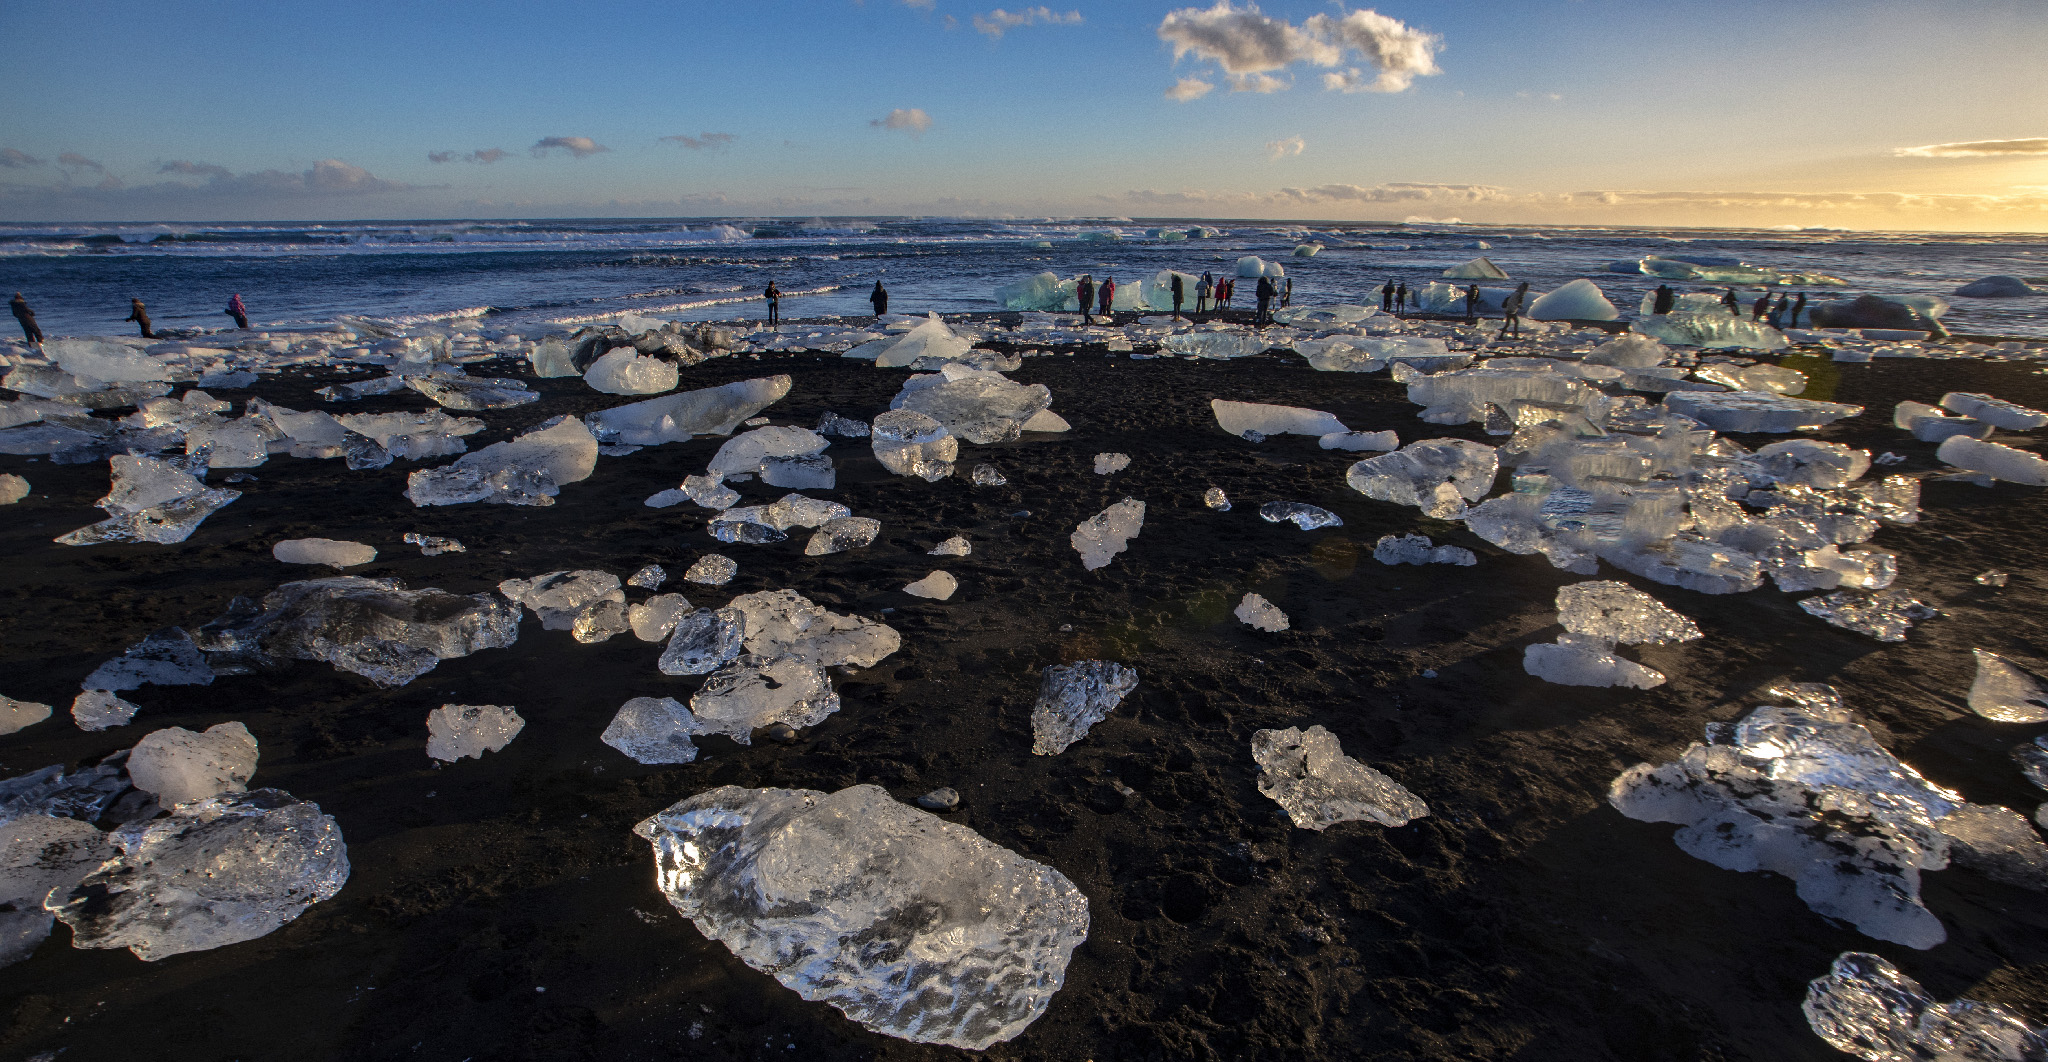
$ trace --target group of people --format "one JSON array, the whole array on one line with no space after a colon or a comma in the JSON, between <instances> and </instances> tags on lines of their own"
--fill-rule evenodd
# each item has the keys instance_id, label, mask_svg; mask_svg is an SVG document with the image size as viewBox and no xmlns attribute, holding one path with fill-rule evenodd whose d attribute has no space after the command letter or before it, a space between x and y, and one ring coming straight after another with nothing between
<instances>
[{"instance_id":1,"label":"group of people","mask_svg":"<svg viewBox=\"0 0 2048 1062\"><path fill-rule=\"evenodd\" d=\"M1272 312L1276 301L1281 309L1291 305L1292 277L1274 278L1262 275L1257 280L1254 291L1255 302L1254 325L1262 326L1273 322ZM1236 278L1227 275L1220 279L1206 271L1195 286L1195 314L1228 311L1233 298ZM1183 312L1186 294L1182 273L1170 273L1169 289L1174 315L1179 317ZM1108 315L1108 305L1105 299L1103 313Z\"/></svg>"},{"instance_id":2,"label":"group of people","mask_svg":"<svg viewBox=\"0 0 2048 1062\"><path fill-rule=\"evenodd\" d=\"M1753 321L1765 323L1774 328L1796 327L1808 301L1805 292L1796 293L1796 298L1783 293L1778 294L1774 302L1771 292L1764 291L1750 307L1750 315ZM1678 297L1669 284L1656 288L1652 302L1652 314L1657 315L1672 313ZM1730 314L1739 317L1743 315L1742 305L1733 288L1726 288L1720 301Z\"/></svg>"},{"instance_id":3,"label":"group of people","mask_svg":"<svg viewBox=\"0 0 2048 1062\"><path fill-rule=\"evenodd\" d=\"M45 337L37 321L35 312L29 305L23 293L15 291L10 301L10 310L23 332L25 342L33 346L42 344ZM131 299L131 312L124 321L136 323L141 337L151 339L157 338L144 302L139 297ZM246 308L239 294L233 294L223 312L234 320L237 328L246 330L249 326Z\"/></svg>"}]
</instances>

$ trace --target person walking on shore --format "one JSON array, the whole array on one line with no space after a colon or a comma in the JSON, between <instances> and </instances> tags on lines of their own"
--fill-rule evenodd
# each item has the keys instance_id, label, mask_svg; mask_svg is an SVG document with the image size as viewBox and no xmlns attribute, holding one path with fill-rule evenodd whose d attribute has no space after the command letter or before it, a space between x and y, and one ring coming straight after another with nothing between
<instances>
[{"instance_id":1,"label":"person walking on shore","mask_svg":"<svg viewBox=\"0 0 2048 1062\"><path fill-rule=\"evenodd\" d=\"M1721 301L1727 311L1732 315L1739 317L1741 312L1739 302L1732 288L1726 288Z\"/></svg>"},{"instance_id":2,"label":"person walking on shore","mask_svg":"<svg viewBox=\"0 0 2048 1062\"><path fill-rule=\"evenodd\" d=\"M1507 335L1510 330L1519 338L1519 319L1525 297L1530 285L1525 281L1505 300L1503 307L1505 314L1503 325L1498 337Z\"/></svg>"},{"instance_id":3,"label":"person walking on shore","mask_svg":"<svg viewBox=\"0 0 2048 1062\"><path fill-rule=\"evenodd\" d=\"M1106 278L1100 288L1098 296L1098 303L1100 315L1113 320L1112 310L1114 293L1117 286L1113 276Z\"/></svg>"},{"instance_id":4,"label":"person walking on shore","mask_svg":"<svg viewBox=\"0 0 2048 1062\"><path fill-rule=\"evenodd\" d=\"M1215 292L1215 283L1211 274L1206 271L1197 286L1197 299L1196 314L1207 312L1211 300Z\"/></svg>"},{"instance_id":5,"label":"person walking on shore","mask_svg":"<svg viewBox=\"0 0 2048 1062\"><path fill-rule=\"evenodd\" d=\"M239 294L232 294L224 312L233 319L239 329L245 330L249 328L246 309Z\"/></svg>"},{"instance_id":6,"label":"person walking on shore","mask_svg":"<svg viewBox=\"0 0 2048 1062\"><path fill-rule=\"evenodd\" d=\"M878 279L869 297L877 319L887 314L888 308L889 295L881 280Z\"/></svg>"},{"instance_id":7,"label":"person walking on shore","mask_svg":"<svg viewBox=\"0 0 2048 1062\"><path fill-rule=\"evenodd\" d=\"M1676 298L1675 294L1669 284L1659 286L1656 290L1653 303L1653 314L1660 315L1669 314L1674 309Z\"/></svg>"},{"instance_id":8,"label":"person walking on shore","mask_svg":"<svg viewBox=\"0 0 2048 1062\"><path fill-rule=\"evenodd\" d=\"M1382 311L1391 313L1394 309L1393 301L1396 290L1395 282L1390 277L1381 289L1382 299Z\"/></svg>"},{"instance_id":9,"label":"person walking on shore","mask_svg":"<svg viewBox=\"0 0 2048 1062\"><path fill-rule=\"evenodd\" d=\"M1767 315L1767 323L1774 328L1782 328L1784 316L1789 303L1789 297L1781 293Z\"/></svg>"},{"instance_id":10,"label":"person walking on shore","mask_svg":"<svg viewBox=\"0 0 2048 1062\"><path fill-rule=\"evenodd\" d=\"M1394 298L1395 304L1395 310L1397 314L1405 315L1408 298L1408 287L1403 281L1396 289Z\"/></svg>"},{"instance_id":11,"label":"person walking on shore","mask_svg":"<svg viewBox=\"0 0 2048 1062\"><path fill-rule=\"evenodd\" d=\"M1292 276L1283 279L1279 295L1280 308L1286 309L1291 305Z\"/></svg>"},{"instance_id":12,"label":"person walking on shore","mask_svg":"<svg viewBox=\"0 0 2048 1062\"><path fill-rule=\"evenodd\" d=\"M1468 326L1476 324L1481 296L1478 286L1474 283L1468 286L1465 297L1466 322Z\"/></svg>"},{"instance_id":13,"label":"person walking on shore","mask_svg":"<svg viewBox=\"0 0 2048 1062\"><path fill-rule=\"evenodd\" d=\"M770 280L764 293L767 304L767 327L772 328L779 327L779 305L780 293L775 281Z\"/></svg>"},{"instance_id":14,"label":"person walking on shore","mask_svg":"<svg viewBox=\"0 0 2048 1062\"><path fill-rule=\"evenodd\" d=\"M38 347L45 339L36 319L34 311L29 307L22 292L15 292L10 301L10 310L23 331L25 344Z\"/></svg>"},{"instance_id":15,"label":"person walking on shore","mask_svg":"<svg viewBox=\"0 0 2048 1062\"><path fill-rule=\"evenodd\" d=\"M138 323L141 338L155 338L152 330L152 326L143 301L134 297L131 301L131 314L123 320Z\"/></svg>"},{"instance_id":16,"label":"person walking on shore","mask_svg":"<svg viewBox=\"0 0 2048 1062\"><path fill-rule=\"evenodd\" d=\"M1796 293L1796 298L1790 312L1789 328L1799 328L1799 318L1807 303L1807 297L1804 292Z\"/></svg>"},{"instance_id":17,"label":"person walking on shore","mask_svg":"<svg viewBox=\"0 0 2048 1062\"><path fill-rule=\"evenodd\" d=\"M1077 290L1077 300L1082 319L1083 326L1092 325L1091 313L1096 293L1096 288L1091 275L1084 274L1078 279Z\"/></svg>"},{"instance_id":18,"label":"person walking on shore","mask_svg":"<svg viewBox=\"0 0 2048 1062\"><path fill-rule=\"evenodd\" d=\"M1170 290L1174 319L1180 319L1185 293L1182 275L1176 272L1170 274Z\"/></svg>"},{"instance_id":19,"label":"person walking on shore","mask_svg":"<svg viewBox=\"0 0 2048 1062\"><path fill-rule=\"evenodd\" d=\"M1759 322L1763 321L1768 310L1771 299L1770 292L1766 291L1754 303L1751 310L1752 320Z\"/></svg>"},{"instance_id":20,"label":"person walking on shore","mask_svg":"<svg viewBox=\"0 0 2048 1062\"><path fill-rule=\"evenodd\" d=\"M1276 287L1272 278L1261 275L1255 286L1255 307L1254 326L1263 326L1270 323L1272 302L1276 293Z\"/></svg>"}]
</instances>

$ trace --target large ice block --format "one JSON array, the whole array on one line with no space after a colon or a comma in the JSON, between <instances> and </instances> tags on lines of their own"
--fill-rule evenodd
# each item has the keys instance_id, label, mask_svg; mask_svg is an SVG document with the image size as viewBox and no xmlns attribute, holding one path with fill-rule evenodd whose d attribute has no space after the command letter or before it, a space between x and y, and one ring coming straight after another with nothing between
<instances>
[{"instance_id":1,"label":"large ice block","mask_svg":"<svg viewBox=\"0 0 2048 1062\"><path fill-rule=\"evenodd\" d=\"M136 454L118 454L111 456L112 487L107 495L94 504L111 514L108 519L57 537L54 541L67 545L89 545L119 542L144 542L171 544L185 541L209 515L241 496L239 491L208 487L184 467L159 458Z\"/></svg>"},{"instance_id":2,"label":"large ice block","mask_svg":"<svg viewBox=\"0 0 2048 1062\"><path fill-rule=\"evenodd\" d=\"M695 732L695 721L688 708L671 698L636 697L626 701L600 736L602 741L640 763L652 765L693 763L699 753L690 736Z\"/></svg>"},{"instance_id":3,"label":"large ice block","mask_svg":"<svg viewBox=\"0 0 2048 1062\"><path fill-rule=\"evenodd\" d=\"M1811 981L1801 1009L1812 1031L1836 1050L1872 1062L2025 1062L2048 1057L2048 1030L2031 1025L2021 1016L1996 1005L1966 998L1942 1004L1926 994L1919 984L1878 955L1847 951L1834 960L1828 974Z\"/></svg>"},{"instance_id":4,"label":"large ice block","mask_svg":"<svg viewBox=\"0 0 2048 1062\"><path fill-rule=\"evenodd\" d=\"M1332 414L1307 408L1219 399L1211 399L1210 406L1217 423L1225 432L1241 436L1254 431L1268 437L1279 434L1293 434L1317 437L1351 430Z\"/></svg>"},{"instance_id":5,"label":"large ice block","mask_svg":"<svg viewBox=\"0 0 2048 1062\"><path fill-rule=\"evenodd\" d=\"M1426 515L1441 519L1457 519L1466 511L1466 503L1478 501L1490 492L1499 469L1496 449L1466 440L1442 438L1414 442L1395 452L1357 462L1347 472L1346 483L1369 498L1420 508Z\"/></svg>"},{"instance_id":6,"label":"large ice block","mask_svg":"<svg viewBox=\"0 0 2048 1062\"><path fill-rule=\"evenodd\" d=\"M122 343L91 337L50 339L43 344L43 355L68 373L102 384L158 382L172 380L168 365Z\"/></svg>"},{"instance_id":7,"label":"large ice block","mask_svg":"<svg viewBox=\"0 0 2048 1062\"><path fill-rule=\"evenodd\" d=\"M1092 726L1104 719L1139 682L1138 671L1113 662L1086 660L1066 665L1050 666L1044 669L1039 694L1031 714L1034 736L1033 754L1056 755L1086 735Z\"/></svg>"},{"instance_id":8,"label":"large ice block","mask_svg":"<svg viewBox=\"0 0 2048 1062\"><path fill-rule=\"evenodd\" d=\"M939 421L923 413L910 410L891 410L876 416L872 422L871 445L876 458L886 469L897 475L912 476L934 483L951 475L960 443Z\"/></svg>"},{"instance_id":9,"label":"large ice block","mask_svg":"<svg viewBox=\"0 0 2048 1062\"><path fill-rule=\"evenodd\" d=\"M218 795L242 793L256 770L259 756L258 743L240 721L219 724L199 733L177 727L155 731L137 743L125 764L136 787L154 795L161 807L169 808Z\"/></svg>"},{"instance_id":10,"label":"large ice block","mask_svg":"<svg viewBox=\"0 0 2048 1062\"><path fill-rule=\"evenodd\" d=\"M1981 716L1999 722L2037 724L2048 721L2048 690L2035 676L1992 653L1977 648L1973 652L1977 668L1976 675L1967 696L1967 702L1972 711Z\"/></svg>"},{"instance_id":11,"label":"large ice block","mask_svg":"<svg viewBox=\"0 0 2048 1062\"><path fill-rule=\"evenodd\" d=\"M607 394L622 395L661 394L674 389L680 380L677 364L661 358L641 356L633 347L623 347L608 351L589 366L583 375L586 384L594 390Z\"/></svg>"},{"instance_id":12,"label":"large ice block","mask_svg":"<svg viewBox=\"0 0 2048 1062\"><path fill-rule=\"evenodd\" d=\"M786 395L792 385L790 376L780 375L730 383L716 387L678 393L589 413L584 419L592 434L602 443L645 446L685 441L699 434L725 435Z\"/></svg>"},{"instance_id":13,"label":"large ice block","mask_svg":"<svg viewBox=\"0 0 2048 1062\"><path fill-rule=\"evenodd\" d=\"M1251 743L1252 758L1262 771L1257 783L1260 792L1280 804L1296 827L1319 831L1343 821L1370 821L1385 826L1400 826L1430 813L1426 804L1388 776L1345 755L1336 736L1319 724L1308 728L1262 729L1254 733Z\"/></svg>"},{"instance_id":14,"label":"large ice block","mask_svg":"<svg viewBox=\"0 0 2048 1062\"><path fill-rule=\"evenodd\" d=\"M1998 480L2032 486L2048 486L2048 461L2027 451L1962 435L1943 440L1935 455L1947 464L1970 471L1982 473Z\"/></svg>"},{"instance_id":15,"label":"large ice block","mask_svg":"<svg viewBox=\"0 0 2048 1062\"><path fill-rule=\"evenodd\" d=\"M1572 320L1610 321L1619 318L1619 311L1592 280L1581 278L1572 281L1536 299L1527 309L1529 319L1543 321Z\"/></svg>"},{"instance_id":16,"label":"large ice block","mask_svg":"<svg viewBox=\"0 0 2048 1062\"><path fill-rule=\"evenodd\" d=\"M1721 312L1675 311L1670 313L1637 318L1633 324L1634 330L1671 345L1709 349L1738 349L1771 352L1785 349L1790 343L1781 331L1763 323Z\"/></svg>"},{"instance_id":17,"label":"large ice block","mask_svg":"<svg viewBox=\"0 0 2048 1062\"><path fill-rule=\"evenodd\" d=\"M1441 275L1450 279L1475 280L1510 280L1508 273L1492 262L1489 258L1482 256L1444 270Z\"/></svg>"},{"instance_id":18,"label":"large ice block","mask_svg":"<svg viewBox=\"0 0 2048 1062\"><path fill-rule=\"evenodd\" d=\"M997 372L947 364L939 373L911 376L891 402L891 409L915 411L929 416L955 436L977 445L1016 440L1026 423L1049 407L1053 395L1044 384L1018 384Z\"/></svg>"},{"instance_id":19,"label":"large ice block","mask_svg":"<svg viewBox=\"0 0 2048 1062\"><path fill-rule=\"evenodd\" d=\"M595 469L599 443L582 422L564 415L510 441L496 443L462 457L451 465L417 471L408 476L407 497L417 506L461 504L475 502L540 506L552 505L561 485L587 479Z\"/></svg>"},{"instance_id":20,"label":"large ice block","mask_svg":"<svg viewBox=\"0 0 2048 1062\"><path fill-rule=\"evenodd\" d=\"M1740 392L1675 391L1667 396L1664 404L1670 411L1687 416L1716 431L1752 433L1782 433L1825 426L1843 418L1861 415L1865 407L1793 398L1770 392Z\"/></svg>"},{"instance_id":21,"label":"large ice block","mask_svg":"<svg viewBox=\"0 0 2048 1062\"><path fill-rule=\"evenodd\" d=\"M200 648L214 654L214 669L276 667L293 658L323 661L365 677L382 686L401 686L432 669L440 660L458 658L482 649L509 646L517 639L518 608L489 594L457 595L433 587L409 592L399 580L341 576L283 584L264 598L260 607L238 598L228 614L194 632Z\"/></svg>"}]
</instances>

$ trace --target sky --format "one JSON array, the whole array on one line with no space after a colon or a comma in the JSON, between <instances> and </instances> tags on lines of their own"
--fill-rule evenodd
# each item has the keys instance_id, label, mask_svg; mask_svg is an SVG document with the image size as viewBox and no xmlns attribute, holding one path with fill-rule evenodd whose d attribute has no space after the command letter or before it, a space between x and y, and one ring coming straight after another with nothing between
<instances>
[{"instance_id":1,"label":"sky","mask_svg":"<svg viewBox=\"0 0 2048 1062\"><path fill-rule=\"evenodd\" d=\"M0 34L20 60L0 68L0 221L177 221L589 217L913 215L1274 218L1306 220L2048 231L2048 4L2040 0L1399 0L1368 8L1308 2L1186 4L1104 0L999 7L988 0L753 0L743 3L619 0L10 0L0 7Z\"/></svg>"}]
</instances>

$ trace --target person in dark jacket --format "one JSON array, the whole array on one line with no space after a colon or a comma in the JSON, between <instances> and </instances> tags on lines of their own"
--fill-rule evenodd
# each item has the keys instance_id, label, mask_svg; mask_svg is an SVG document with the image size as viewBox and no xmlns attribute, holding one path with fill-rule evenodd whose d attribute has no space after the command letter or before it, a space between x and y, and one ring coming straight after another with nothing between
<instances>
[{"instance_id":1,"label":"person in dark jacket","mask_svg":"<svg viewBox=\"0 0 2048 1062\"><path fill-rule=\"evenodd\" d=\"M1762 322L1770 306L1771 297L1769 292L1764 292L1753 304L1751 310L1752 320Z\"/></svg>"},{"instance_id":2,"label":"person in dark jacket","mask_svg":"<svg viewBox=\"0 0 2048 1062\"><path fill-rule=\"evenodd\" d=\"M1522 282L1515 291L1504 302L1503 308L1505 313L1504 323L1499 335L1506 336L1511 329L1518 338L1519 334L1519 320L1526 294L1530 286L1528 282Z\"/></svg>"},{"instance_id":3,"label":"person in dark jacket","mask_svg":"<svg viewBox=\"0 0 2048 1062\"><path fill-rule=\"evenodd\" d=\"M1780 293L1767 315L1767 323L1774 328L1782 328L1785 313L1789 303L1789 296Z\"/></svg>"},{"instance_id":4,"label":"person in dark jacket","mask_svg":"<svg viewBox=\"0 0 2048 1062\"><path fill-rule=\"evenodd\" d=\"M767 325L771 328L779 327L779 305L780 293L775 281L771 280L764 292L767 304Z\"/></svg>"},{"instance_id":5,"label":"person in dark jacket","mask_svg":"<svg viewBox=\"0 0 2048 1062\"><path fill-rule=\"evenodd\" d=\"M1653 303L1653 313L1658 315L1669 314L1675 306L1676 296L1669 284L1659 286L1656 290Z\"/></svg>"},{"instance_id":6,"label":"person in dark jacket","mask_svg":"<svg viewBox=\"0 0 2048 1062\"><path fill-rule=\"evenodd\" d=\"M1394 300L1396 313L1405 314L1408 300L1408 288L1404 281L1396 288Z\"/></svg>"},{"instance_id":7,"label":"person in dark jacket","mask_svg":"<svg viewBox=\"0 0 2048 1062\"><path fill-rule=\"evenodd\" d=\"M889 295L882 282L878 279L869 299L874 309L875 314L878 318L888 312Z\"/></svg>"},{"instance_id":8,"label":"person in dark jacket","mask_svg":"<svg viewBox=\"0 0 2048 1062\"><path fill-rule=\"evenodd\" d=\"M1478 286L1474 283L1468 286L1465 296L1466 324L1471 325L1476 324L1481 296Z\"/></svg>"},{"instance_id":9,"label":"person in dark jacket","mask_svg":"<svg viewBox=\"0 0 2048 1062\"><path fill-rule=\"evenodd\" d=\"M22 329L25 342L30 345L40 345L45 338L36 320L35 313L28 305L23 294L16 291L10 301L10 310Z\"/></svg>"},{"instance_id":10,"label":"person in dark jacket","mask_svg":"<svg viewBox=\"0 0 2048 1062\"><path fill-rule=\"evenodd\" d=\"M1096 292L1096 288L1091 275L1084 274L1078 279L1077 290L1077 300L1084 326L1092 324L1091 312L1093 307Z\"/></svg>"},{"instance_id":11,"label":"person in dark jacket","mask_svg":"<svg viewBox=\"0 0 2048 1062\"><path fill-rule=\"evenodd\" d=\"M1732 288L1727 288L1721 301L1728 312L1739 317L1741 312L1739 302Z\"/></svg>"},{"instance_id":12,"label":"person in dark jacket","mask_svg":"<svg viewBox=\"0 0 2048 1062\"><path fill-rule=\"evenodd\" d=\"M1098 300L1099 314L1113 321L1112 309L1114 293L1117 286L1113 276L1109 276L1099 288Z\"/></svg>"},{"instance_id":13,"label":"person in dark jacket","mask_svg":"<svg viewBox=\"0 0 2048 1062\"><path fill-rule=\"evenodd\" d=\"M1291 304L1292 276L1283 279L1279 294L1279 300L1281 308L1288 308Z\"/></svg>"},{"instance_id":14,"label":"person in dark jacket","mask_svg":"<svg viewBox=\"0 0 2048 1062\"><path fill-rule=\"evenodd\" d=\"M1806 306L1807 300L1805 293L1796 293L1796 298L1790 312L1788 326L1794 328L1798 328L1800 315Z\"/></svg>"},{"instance_id":15,"label":"person in dark jacket","mask_svg":"<svg viewBox=\"0 0 2048 1062\"><path fill-rule=\"evenodd\" d=\"M1394 309L1393 302L1397 288L1394 281L1390 277L1381 289L1382 299L1382 311L1391 313Z\"/></svg>"},{"instance_id":16,"label":"person in dark jacket","mask_svg":"<svg viewBox=\"0 0 2048 1062\"><path fill-rule=\"evenodd\" d=\"M239 294L235 294L230 297L225 313L235 321L238 328L245 330L249 328L246 309Z\"/></svg>"},{"instance_id":17,"label":"person in dark jacket","mask_svg":"<svg viewBox=\"0 0 2048 1062\"><path fill-rule=\"evenodd\" d=\"M131 301L131 314L123 320L138 323L140 336L144 338L155 338L152 330L152 326L143 301L135 297Z\"/></svg>"},{"instance_id":18,"label":"person in dark jacket","mask_svg":"<svg viewBox=\"0 0 2048 1062\"><path fill-rule=\"evenodd\" d=\"M1276 293L1276 287L1271 277L1261 275L1257 281L1255 288L1255 309L1254 326L1263 326L1271 322L1272 303Z\"/></svg>"},{"instance_id":19,"label":"person in dark jacket","mask_svg":"<svg viewBox=\"0 0 2048 1062\"><path fill-rule=\"evenodd\" d=\"M1173 307L1173 317L1177 319L1181 316L1185 293L1183 279L1179 272L1171 273L1170 290Z\"/></svg>"}]
</instances>

